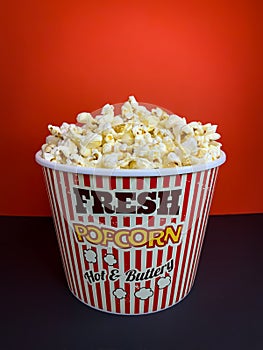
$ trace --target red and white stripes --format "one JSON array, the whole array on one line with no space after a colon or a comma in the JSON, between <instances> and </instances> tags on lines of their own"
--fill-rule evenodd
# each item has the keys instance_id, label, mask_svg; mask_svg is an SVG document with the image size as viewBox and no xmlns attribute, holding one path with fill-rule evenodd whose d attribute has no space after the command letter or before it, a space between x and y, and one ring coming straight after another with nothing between
<instances>
[{"instance_id":1,"label":"red and white stripes","mask_svg":"<svg viewBox=\"0 0 263 350\"><path fill-rule=\"evenodd\" d=\"M190 291L194 282L205 232L206 225L218 168L188 174L167 176L149 177L116 177L76 174L63 172L43 167L56 230L58 243L69 288L76 297L89 306L105 311L120 314L141 314L155 312L171 306L183 299ZM180 188L181 192L179 199L179 212L170 215L162 214L136 214L132 209L130 213L97 214L87 211L84 215L76 212L76 200L73 187L88 189L96 191L125 192L129 191L134 193L168 191ZM163 246L155 246L151 248L146 245L122 248L111 242L106 246L92 244L86 241L81 243L76 240L74 231L73 223L79 223L83 225L93 225L99 228L111 228L110 235L123 229L127 232L135 228L146 230L164 231L168 226L176 227L182 224L181 238L178 243L174 243L170 240ZM125 232L124 239L128 239Z\"/></svg>"}]
</instances>

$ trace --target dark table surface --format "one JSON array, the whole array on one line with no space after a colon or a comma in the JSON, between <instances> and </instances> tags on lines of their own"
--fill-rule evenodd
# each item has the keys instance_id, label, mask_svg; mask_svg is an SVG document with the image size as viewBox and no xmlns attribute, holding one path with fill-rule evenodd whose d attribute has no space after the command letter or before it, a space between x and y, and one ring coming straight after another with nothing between
<instances>
[{"instance_id":1,"label":"dark table surface","mask_svg":"<svg viewBox=\"0 0 263 350\"><path fill-rule=\"evenodd\" d=\"M141 350L156 349L199 349L203 350L232 349L263 349L263 281L262 276L263 256L262 252L263 242L263 214L210 216L199 267L193 289L185 299L174 307L154 314L141 316L123 316L108 314L89 308L76 299L67 288L51 218L31 217L0 217L1 237L1 331L0 350L16 349L55 349L59 350L84 349L108 350L131 349Z\"/></svg>"}]
</instances>

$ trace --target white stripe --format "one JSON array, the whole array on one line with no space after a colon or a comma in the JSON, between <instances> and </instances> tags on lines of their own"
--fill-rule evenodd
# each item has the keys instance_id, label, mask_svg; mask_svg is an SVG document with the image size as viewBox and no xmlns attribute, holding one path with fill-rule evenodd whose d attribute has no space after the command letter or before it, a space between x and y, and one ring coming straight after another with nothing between
<instances>
[{"instance_id":1,"label":"white stripe","mask_svg":"<svg viewBox=\"0 0 263 350\"><path fill-rule=\"evenodd\" d=\"M65 218L67 222L69 234L69 239L71 246L73 254L73 261L75 268L77 276L77 279L80 293L81 294L77 296L83 301L83 293L80 278L81 278L77 260L75 248L75 242L72 233L71 228L71 224L70 226L71 221L70 217L68 199L66 189L66 185L64 179L63 173L61 171L59 174L60 176L60 180L62 192L62 200L64 200L65 209L66 213L66 218Z\"/></svg>"},{"instance_id":2,"label":"white stripe","mask_svg":"<svg viewBox=\"0 0 263 350\"><path fill-rule=\"evenodd\" d=\"M135 310L135 291L136 293L135 287L135 283L130 283L130 295L127 297L130 297L130 313L133 314L134 314ZM136 252L135 248L132 247L130 250L130 269L134 269L135 267L135 252ZM131 228L136 227L136 217L135 215L131 215L130 218L130 224ZM131 180L130 178L131 183L131 187L132 189L136 189L136 178L132 178Z\"/></svg>"},{"instance_id":3,"label":"white stripe","mask_svg":"<svg viewBox=\"0 0 263 350\"><path fill-rule=\"evenodd\" d=\"M87 298L91 306L91 298L88 281L84 281ZM78 174L79 183L79 187L81 188L85 188L88 186L85 186L84 181L84 175L80 174ZM86 216L83 216L83 224L85 225L89 224L88 219L87 220L88 215L84 215ZM84 270L86 270L84 258L82 253L81 255L81 260L84 267L85 267ZM87 251L91 247L86 244L87 245L83 246L83 250L86 249ZM94 270L90 267L94 264L88 263L88 270ZM92 285L90 285L92 290L91 292L94 300L94 288L92 288ZM90 176L92 175L88 175L86 176ZM92 305L93 307L95 306L93 305Z\"/></svg>"},{"instance_id":4,"label":"white stripe","mask_svg":"<svg viewBox=\"0 0 263 350\"><path fill-rule=\"evenodd\" d=\"M181 235L181 240L179 244L182 246L184 241L185 243L186 234L184 229L185 225L185 222L182 222L182 215L184 199L185 196L187 175L182 175L181 178L181 182L180 187L182 190L182 192L179 198L179 205L178 222L183 224ZM167 301L170 307L170 305L169 301L171 297L172 290L172 286L174 279L176 279L175 288L174 287L173 298L171 304L174 304L177 289L177 285L179 282L178 276L181 277L178 275L179 267L177 270L177 274L175 275L176 270L176 266L174 266L174 268L171 274L170 273L171 281L170 287L167 294ZM176 258L178 247L178 245L173 245L172 258L174 259L174 263Z\"/></svg>"},{"instance_id":5,"label":"white stripe","mask_svg":"<svg viewBox=\"0 0 263 350\"><path fill-rule=\"evenodd\" d=\"M188 233L189 218L190 214L190 210L194 193L195 185L196 175L194 172L192 175L188 201L186 212L186 216L184 225L182 229L184 235ZM172 304L174 304L176 300L176 297L179 285L180 278L182 271L182 265L185 248L186 244L187 238L185 237L181 244L181 252L178 265L177 277L175 287L173 302ZM184 178L188 175L183 175ZM184 182L186 185L186 178Z\"/></svg>"},{"instance_id":6,"label":"white stripe","mask_svg":"<svg viewBox=\"0 0 263 350\"><path fill-rule=\"evenodd\" d=\"M186 183L187 179L187 175L182 175L181 180L181 184L182 192L180 197L179 200L180 207L179 212L179 216L181 223L182 221L183 206L184 202L185 194L187 182ZM183 229L182 227L182 234L184 230Z\"/></svg>"},{"instance_id":7,"label":"white stripe","mask_svg":"<svg viewBox=\"0 0 263 350\"><path fill-rule=\"evenodd\" d=\"M119 267L122 266L123 268L124 269L120 269L120 274L123 275L124 270L125 266L124 261L124 250L122 250L118 249L119 263ZM125 299L123 298L119 300L120 304L120 313L125 313ZM120 278L119 281L119 288L121 288L125 290L124 286L124 282L123 278Z\"/></svg>"},{"instance_id":8,"label":"white stripe","mask_svg":"<svg viewBox=\"0 0 263 350\"><path fill-rule=\"evenodd\" d=\"M96 283L91 283L93 284L90 284L92 291L92 293L94 301L94 307L97 307L98 309L97 291L96 290ZM88 263L88 269L95 273L94 270L94 264L92 263ZM84 218L84 225L88 225L89 223L88 219L88 215L86 215L82 218ZM88 251L88 249L91 249L91 245L90 247L87 243L85 247ZM98 256L97 250L96 246L95 248L95 251ZM93 245L92 248L94 248Z\"/></svg>"},{"instance_id":9,"label":"white stripe","mask_svg":"<svg viewBox=\"0 0 263 350\"><path fill-rule=\"evenodd\" d=\"M134 294L136 292L135 287L135 283L130 283L130 313L133 314L135 313L135 298L136 298ZM136 252L135 248L132 247L130 250L130 269L135 269L136 267L135 251Z\"/></svg>"},{"instance_id":10,"label":"white stripe","mask_svg":"<svg viewBox=\"0 0 263 350\"><path fill-rule=\"evenodd\" d=\"M147 248L144 246L141 250L141 263L140 272L145 271L146 271L147 255ZM145 301L140 301L140 306L139 311L142 315L144 313L144 309ZM140 288L146 287L145 286L145 280L141 281L140 282Z\"/></svg>"},{"instance_id":11,"label":"white stripe","mask_svg":"<svg viewBox=\"0 0 263 350\"><path fill-rule=\"evenodd\" d=\"M56 208L56 204L54 195L52 182L50 176L50 172L51 170L47 168L43 168L47 186L49 198L52 209L53 216L56 229L56 235L59 247L62 260L65 274L69 288L72 289L72 285L71 276L70 274L65 251L61 238L61 228L60 226L58 214Z\"/></svg>"},{"instance_id":12,"label":"white stripe","mask_svg":"<svg viewBox=\"0 0 263 350\"><path fill-rule=\"evenodd\" d=\"M100 286L101 297L102 303L102 308L103 310L107 310L106 300L105 293L105 285L104 281L100 281L95 283ZM98 273L100 273L102 271L103 267L102 246L98 246L96 247L97 255L97 259Z\"/></svg>"},{"instance_id":13,"label":"white stripe","mask_svg":"<svg viewBox=\"0 0 263 350\"><path fill-rule=\"evenodd\" d=\"M210 178L210 171L207 171L207 176L205 184L203 186L204 191L203 196L200 212L200 214L197 227L197 231L199 234L198 240L196 245L196 249L197 253L195 260L193 263L193 267L194 271L195 271L197 263L198 263L198 253L200 245L200 243L202 240L202 230L204 214L204 210L207 202L207 191ZM192 287L193 280L195 279L195 274L194 272L191 280L190 282Z\"/></svg>"},{"instance_id":14,"label":"white stripe","mask_svg":"<svg viewBox=\"0 0 263 350\"><path fill-rule=\"evenodd\" d=\"M190 239L189 240L188 249L186 257L185 266L182 280L181 289L180 293L179 298L180 299L184 297L183 292L185 288L184 287L185 283L185 279L189 277L186 275L188 267L189 259L190 258L192 259L192 257L190 257L190 250L191 252L192 243L195 232L194 227L195 229L195 223L197 219L198 205L200 200L200 196L202 191L202 183L201 178L199 184L196 184L196 181L195 184L195 189L198 185L198 190L196 200L194 204L192 201L191 205L194 206L192 205L196 206L194 207L193 219L191 223ZM190 213L193 210L192 207L190 211L189 209ZM196 172L195 175L197 176ZM201 186L200 184L201 182Z\"/></svg>"},{"instance_id":15,"label":"white stripe","mask_svg":"<svg viewBox=\"0 0 263 350\"><path fill-rule=\"evenodd\" d=\"M199 234L198 240L196 246L196 251L197 255L196 255L193 267L194 271L193 272L192 278L190 282L191 287L195 278L195 272L196 266L198 262L198 253L200 246L200 242L202 242L203 228L202 229L203 226L205 214L205 209L207 201L207 191L211 173L208 169L207 173L207 176L206 181L204 187L203 185L204 191L202 205L200 212L200 215L197 228L197 231Z\"/></svg>"},{"instance_id":16,"label":"white stripe","mask_svg":"<svg viewBox=\"0 0 263 350\"><path fill-rule=\"evenodd\" d=\"M164 276L158 276L158 277L154 279L155 287L155 291L153 288L154 294L159 292L157 306L157 310L160 310L161 308L163 297L163 289L159 289L157 284L156 281L158 279ZM167 255L168 249L168 245L167 243L163 249L162 247L162 261L161 266L167 262ZM172 176L169 176L169 182L168 187L164 187L165 177L163 177L163 184L162 189L167 191L170 190L170 191L174 189L174 186L171 187L171 185L173 178ZM163 231L165 228L165 227L171 223L171 218L173 218L173 216L167 215L165 222L162 226L161 228L161 217L160 220L160 227ZM169 222L166 221L168 220Z\"/></svg>"},{"instance_id":17,"label":"white stripe","mask_svg":"<svg viewBox=\"0 0 263 350\"><path fill-rule=\"evenodd\" d=\"M66 277L67 275L68 277L68 281L69 287L71 291L74 291L74 278L72 274L72 270L70 266L69 267L70 262L70 258L67 251L66 250L65 244L63 241L63 235L64 237L63 230L63 221L61 217L61 213L57 207L56 201L55 197L59 203L59 196L57 195L55 187L54 187L56 183L56 179L54 174L54 170L49 169L48 171L48 175L49 181L51 188L51 192L53 200L54 206L54 217L56 218L59 229L57 232L57 238L60 245L60 249L62 250L66 265L67 269ZM52 176L54 180L54 185L53 185L51 177ZM53 175L50 175L52 171Z\"/></svg>"},{"instance_id":18,"label":"white stripe","mask_svg":"<svg viewBox=\"0 0 263 350\"><path fill-rule=\"evenodd\" d=\"M83 279L84 289L83 294L84 292L87 298L87 302L90 306L91 304L87 282L84 277L84 274L86 270L85 263L82 246L81 246L78 244L77 243L80 258L81 268L82 273L81 278ZM68 174L68 178L71 195L71 198L75 198L72 195L72 189L75 185L74 184L74 180L73 178L74 174ZM74 220L74 221L78 221L77 215L74 209L73 208ZM79 179L81 177L83 181L83 175L79 175ZM74 232L74 230L72 227L72 232Z\"/></svg>"},{"instance_id":19,"label":"white stripe","mask_svg":"<svg viewBox=\"0 0 263 350\"><path fill-rule=\"evenodd\" d=\"M67 241L66 237L66 229L64 224L64 220L60 220L62 221L62 227L61 234L63 237L64 235L66 247L65 245L65 251L67 251L67 255L70 267L71 274L72 278L73 286L72 290L73 294L77 295L77 291L76 284L73 267L70 255L68 239ZM61 203L61 202L63 199L64 198L60 198L60 195L57 182L56 174L56 170L52 170L53 174L55 190L55 194L57 198L58 202L60 215L62 218L64 217L62 208Z\"/></svg>"},{"instance_id":20,"label":"white stripe","mask_svg":"<svg viewBox=\"0 0 263 350\"><path fill-rule=\"evenodd\" d=\"M200 216L199 224L200 236L197 249L197 253L196 260L194 263L194 271L191 282L191 289L194 282L199 262L200 255L203 243L205 232L208 216L208 211L207 213L209 198L211 194L212 186L211 186L209 190L208 186L211 177L211 182L213 185L214 175L212 172L212 170L208 170L208 174L206 184L205 186L205 190L203 202L202 212Z\"/></svg>"},{"instance_id":21,"label":"white stripe","mask_svg":"<svg viewBox=\"0 0 263 350\"><path fill-rule=\"evenodd\" d=\"M154 293L159 291L159 295L157 307L157 310L161 310L163 298L164 298L164 289L160 289L159 288L156 282L155 285L156 290L152 290L154 291ZM162 266L166 263L167 263L168 248L168 244L166 244L162 251L162 261L161 266ZM164 268L164 271L162 275L160 275L156 278L155 279L155 283L156 281L156 280L165 276L165 274L166 270ZM168 288L168 286L164 288ZM167 300L166 301L167 303Z\"/></svg>"},{"instance_id":22,"label":"white stripe","mask_svg":"<svg viewBox=\"0 0 263 350\"><path fill-rule=\"evenodd\" d=\"M100 287L102 304L102 308L103 310L107 310L106 298L105 285L105 281L100 281L99 283ZM103 270L103 262L102 249L105 248L101 246L97 246L97 258L98 270L99 272ZM106 187L105 184L105 176L103 176L102 179L102 189ZM101 225L98 221L98 227L102 226ZM99 222L99 217L98 220ZM106 278L107 280L107 277Z\"/></svg>"},{"instance_id":23,"label":"white stripe","mask_svg":"<svg viewBox=\"0 0 263 350\"><path fill-rule=\"evenodd\" d=\"M154 300L156 294L158 294L157 304L156 309L157 311L161 309L163 290L158 288L157 284L156 283L157 278L156 277L152 279L152 283L150 283L154 286L152 287L153 293L152 299ZM155 217L156 222L155 223L155 228L158 221L158 227L162 230L164 230L167 224L167 218L169 218L168 221L171 217L172 216L165 215L161 215L157 217ZM170 187L170 182L171 178L169 175L169 185L168 187L164 187L165 178L164 176L158 178L158 182L157 189L158 187L158 192L169 191ZM156 260L154 265L153 265L156 269L158 262L158 254L156 254ZM162 249L162 262L163 264L165 254L164 253L164 248L160 248ZM160 205L161 207L162 203L160 200ZM155 249L157 252L158 253L158 249Z\"/></svg>"},{"instance_id":24,"label":"white stripe","mask_svg":"<svg viewBox=\"0 0 263 350\"><path fill-rule=\"evenodd\" d=\"M196 205L193 223L193 231L195 227L195 231L192 234L196 237L195 238L192 244L193 246L192 254L189 265L189 274L187 277L187 284L185 290L187 294L188 288L189 290L190 276L192 271L195 263L194 257L196 253L198 247L199 227L200 218L204 200L204 195L202 199L202 194L204 179L205 172L201 172L201 174L199 182L199 187L197 196ZM199 211L199 217L197 216ZM190 253L190 248L189 251Z\"/></svg>"},{"instance_id":25,"label":"white stripe","mask_svg":"<svg viewBox=\"0 0 263 350\"><path fill-rule=\"evenodd\" d=\"M166 307L170 306L170 300L172 289L173 282L176 277L175 275L176 265L175 267L176 258L176 254L178 246L178 245L173 244L172 247L172 252L171 259L175 260L174 261L174 267L171 273L169 273L170 279L171 277L171 282L169 286L166 288L168 288L167 291L166 303Z\"/></svg>"}]
</instances>

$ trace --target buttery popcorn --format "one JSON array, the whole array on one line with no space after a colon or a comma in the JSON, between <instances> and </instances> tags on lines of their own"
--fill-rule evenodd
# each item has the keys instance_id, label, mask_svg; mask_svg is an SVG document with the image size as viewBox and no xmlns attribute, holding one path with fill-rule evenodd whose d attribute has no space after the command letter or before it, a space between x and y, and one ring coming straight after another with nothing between
<instances>
[{"instance_id":1,"label":"buttery popcorn","mask_svg":"<svg viewBox=\"0 0 263 350\"><path fill-rule=\"evenodd\" d=\"M83 112L77 115L77 124L63 123L60 127L51 125L47 126L50 134L46 139L46 143L42 147L42 157L48 161L77 166L97 168L132 169L143 169L164 168L193 165L212 161L220 157L221 144L217 140L221 137L216 131L218 126L208 123L203 125L200 121L187 123L186 119L174 114L169 114L158 107L149 110L144 106L139 105L134 96L130 96L128 100L122 105L120 114L115 115L114 106L107 103L101 110L101 114L94 117L89 113Z\"/></svg>"}]
</instances>

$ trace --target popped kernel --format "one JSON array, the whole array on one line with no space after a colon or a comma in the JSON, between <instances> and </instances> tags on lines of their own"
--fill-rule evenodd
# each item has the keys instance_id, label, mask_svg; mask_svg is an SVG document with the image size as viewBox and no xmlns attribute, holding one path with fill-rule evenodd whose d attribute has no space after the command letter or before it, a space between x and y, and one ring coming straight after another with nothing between
<instances>
[{"instance_id":1,"label":"popped kernel","mask_svg":"<svg viewBox=\"0 0 263 350\"><path fill-rule=\"evenodd\" d=\"M41 147L42 157L49 161L76 166L109 168L114 169L148 169L194 165L212 161L220 157L221 143L217 140L221 137L217 130L217 126L210 123L203 124L196 121L187 123L186 119L175 114L169 114L159 107L148 109L137 102L134 96L130 96L126 102L121 106L120 114L115 115L114 106L109 104L103 106L100 114L93 117L91 113L82 112L77 115L77 124L70 124L65 122L60 126L47 125L50 135L46 137L46 143Z\"/></svg>"}]
</instances>

